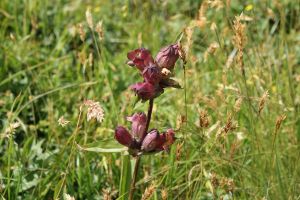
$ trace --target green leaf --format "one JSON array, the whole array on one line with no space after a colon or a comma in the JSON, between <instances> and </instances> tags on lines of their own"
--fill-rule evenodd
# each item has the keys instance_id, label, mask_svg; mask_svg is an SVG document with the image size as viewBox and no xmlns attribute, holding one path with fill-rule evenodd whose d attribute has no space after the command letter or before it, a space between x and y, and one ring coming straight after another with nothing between
<instances>
[{"instance_id":1,"label":"green leaf","mask_svg":"<svg viewBox=\"0 0 300 200\"><path fill-rule=\"evenodd\" d=\"M96 152L99 153L116 153L123 152L128 150L127 147L117 148L109 148L93 147L83 147L78 144L77 143L77 148L82 151Z\"/></svg>"},{"instance_id":2,"label":"green leaf","mask_svg":"<svg viewBox=\"0 0 300 200\"><path fill-rule=\"evenodd\" d=\"M131 167L130 156L128 155L123 155L122 158L122 163L121 176L119 188L119 196L118 200L127 200L128 198L130 188L131 178Z\"/></svg>"}]
</instances>

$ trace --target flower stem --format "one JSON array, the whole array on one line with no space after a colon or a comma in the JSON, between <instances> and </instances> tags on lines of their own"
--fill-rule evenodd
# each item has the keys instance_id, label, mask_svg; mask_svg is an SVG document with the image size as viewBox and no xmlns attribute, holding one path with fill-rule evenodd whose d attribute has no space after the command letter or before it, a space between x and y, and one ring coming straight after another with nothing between
<instances>
[{"instance_id":1,"label":"flower stem","mask_svg":"<svg viewBox=\"0 0 300 200\"><path fill-rule=\"evenodd\" d=\"M141 155L138 155L136 158L135 166L134 168L133 177L131 183L129 196L129 200L133 200L133 199L135 188L136 181L139 167L139 164L141 159ZM149 105L148 109L147 118L146 126L144 136L145 137L148 130L151 119L152 112L153 108L153 99L150 99L149 101Z\"/></svg>"}]
</instances>

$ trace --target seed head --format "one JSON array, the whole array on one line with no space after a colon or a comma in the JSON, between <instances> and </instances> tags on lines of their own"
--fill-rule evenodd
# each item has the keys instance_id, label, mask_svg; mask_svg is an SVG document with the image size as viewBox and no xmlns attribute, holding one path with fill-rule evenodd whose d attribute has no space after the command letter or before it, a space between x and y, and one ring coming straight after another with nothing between
<instances>
[{"instance_id":1,"label":"seed head","mask_svg":"<svg viewBox=\"0 0 300 200\"><path fill-rule=\"evenodd\" d=\"M86 13L86 20L90 29L93 30L94 25L93 22L93 18L91 13L91 9L89 8L87 9L85 15Z\"/></svg>"},{"instance_id":2,"label":"seed head","mask_svg":"<svg viewBox=\"0 0 300 200\"><path fill-rule=\"evenodd\" d=\"M87 116L87 121L89 121L94 118L95 119L100 123L104 120L104 111L99 102L97 102L90 100L86 100L84 103L84 105L88 107Z\"/></svg>"},{"instance_id":3,"label":"seed head","mask_svg":"<svg viewBox=\"0 0 300 200\"><path fill-rule=\"evenodd\" d=\"M261 112L263 109L265 105L266 100L268 99L269 95L268 91L265 91L261 98L260 97L259 106L259 114L261 114Z\"/></svg>"},{"instance_id":4,"label":"seed head","mask_svg":"<svg viewBox=\"0 0 300 200\"><path fill-rule=\"evenodd\" d=\"M147 187L142 197L142 200L147 200L151 198L149 197L151 197L155 190L155 186L156 185L152 184L148 187Z\"/></svg>"}]
</instances>

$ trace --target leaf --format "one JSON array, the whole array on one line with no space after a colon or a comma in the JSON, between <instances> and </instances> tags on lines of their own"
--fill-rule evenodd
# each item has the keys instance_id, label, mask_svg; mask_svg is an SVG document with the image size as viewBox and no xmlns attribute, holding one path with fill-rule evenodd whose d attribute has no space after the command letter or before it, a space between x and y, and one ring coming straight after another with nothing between
<instances>
[{"instance_id":1,"label":"leaf","mask_svg":"<svg viewBox=\"0 0 300 200\"><path fill-rule=\"evenodd\" d=\"M122 163L121 176L119 188L119 196L118 200L127 200L130 188L131 178L131 167L130 156L128 155L123 155L122 158Z\"/></svg>"},{"instance_id":2,"label":"leaf","mask_svg":"<svg viewBox=\"0 0 300 200\"><path fill-rule=\"evenodd\" d=\"M123 152L128 150L127 147L119 148L109 148L93 147L83 147L78 144L76 144L78 149L82 151L96 152L99 153L116 153Z\"/></svg>"}]
</instances>

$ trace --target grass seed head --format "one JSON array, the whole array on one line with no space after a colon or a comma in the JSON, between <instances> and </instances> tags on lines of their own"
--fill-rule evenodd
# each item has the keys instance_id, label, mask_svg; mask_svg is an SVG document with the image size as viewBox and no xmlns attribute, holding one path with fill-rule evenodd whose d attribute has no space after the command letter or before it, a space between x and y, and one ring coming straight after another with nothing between
<instances>
[{"instance_id":1,"label":"grass seed head","mask_svg":"<svg viewBox=\"0 0 300 200\"><path fill-rule=\"evenodd\" d=\"M93 19L91 11L91 9L89 8L87 9L85 15L86 13L86 20L88 25L91 30L93 30L94 26Z\"/></svg>"},{"instance_id":2,"label":"grass seed head","mask_svg":"<svg viewBox=\"0 0 300 200\"><path fill-rule=\"evenodd\" d=\"M104 38L104 34L103 23L104 22L100 21L96 24L95 30L97 33L100 41L102 41Z\"/></svg>"},{"instance_id":3,"label":"grass seed head","mask_svg":"<svg viewBox=\"0 0 300 200\"><path fill-rule=\"evenodd\" d=\"M82 23L81 23L77 24L77 25L76 29L77 27L77 31L79 35L82 42L84 42L86 37L86 34Z\"/></svg>"},{"instance_id":4,"label":"grass seed head","mask_svg":"<svg viewBox=\"0 0 300 200\"><path fill-rule=\"evenodd\" d=\"M150 186L145 189L147 190L145 190L143 195L142 196L142 200L146 200L150 199L150 198L154 192L155 190L156 189L154 184L151 184Z\"/></svg>"},{"instance_id":5,"label":"grass seed head","mask_svg":"<svg viewBox=\"0 0 300 200\"><path fill-rule=\"evenodd\" d=\"M162 200L167 200L168 198L168 192L166 188L164 188L161 192L161 194Z\"/></svg>"},{"instance_id":6,"label":"grass seed head","mask_svg":"<svg viewBox=\"0 0 300 200\"><path fill-rule=\"evenodd\" d=\"M286 115L284 114L279 116L278 116L276 120L276 130L277 132L280 128L282 123L286 118Z\"/></svg>"},{"instance_id":7,"label":"grass seed head","mask_svg":"<svg viewBox=\"0 0 300 200\"><path fill-rule=\"evenodd\" d=\"M269 95L268 91L265 91L261 98L260 97L259 106L259 114L261 114L261 112L263 109L265 105L266 100L268 99Z\"/></svg>"}]
</instances>

